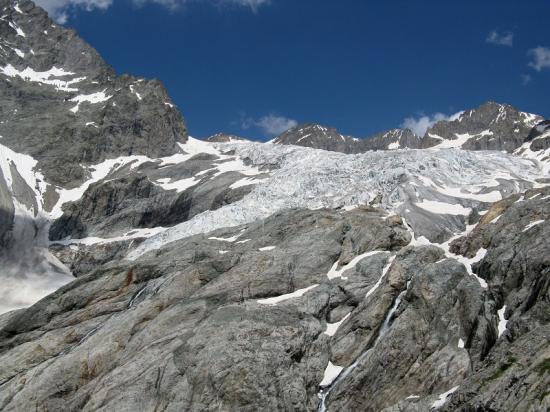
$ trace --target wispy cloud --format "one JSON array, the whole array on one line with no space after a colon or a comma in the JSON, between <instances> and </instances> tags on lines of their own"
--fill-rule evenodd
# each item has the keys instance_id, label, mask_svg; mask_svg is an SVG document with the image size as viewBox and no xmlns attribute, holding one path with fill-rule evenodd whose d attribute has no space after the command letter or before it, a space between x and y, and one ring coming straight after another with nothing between
<instances>
[{"instance_id":1,"label":"wispy cloud","mask_svg":"<svg viewBox=\"0 0 550 412\"><path fill-rule=\"evenodd\" d=\"M446 120L452 121L458 119L463 112L461 111L449 116L439 112L431 115L420 114L420 115L415 117L413 116L405 118L400 127L405 128L412 130L416 135L420 136L424 136L427 130L439 121Z\"/></svg>"},{"instance_id":2,"label":"wispy cloud","mask_svg":"<svg viewBox=\"0 0 550 412\"><path fill-rule=\"evenodd\" d=\"M487 35L486 42L492 44L511 47L513 46L513 38L514 36L512 32L503 32L499 33L498 31L494 30Z\"/></svg>"},{"instance_id":3,"label":"wispy cloud","mask_svg":"<svg viewBox=\"0 0 550 412\"><path fill-rule=\"evenodd\" d=\"M532 76L528 74L523 74L522 73L521 78L522 85L526 86L527 85L532 81Z\"/></svg>"},{"instance_id":4,"label":"wispy cloud","mask_svg":"<svg viewBox=\"0 0 550 412\"><path fill-rule=\"evenodd\" d=\"M539 46L535 48L528 51L529 56L531 56L532 60L528 65L533 68L537 71L541 71L541 70L546 68L550 68L550 48Z\"/></svg>"},{"instance_id":5,"label":"wispy cloud","mask_svg":"<svg viewBox=\"0 0 550 412\"><path fill-rule=\"evenodd\" d=\"M60 24L65 24L72 9L73 10L79 8L83 10L90 11L97 9L105 10L112 5L112 0L36 0L35 3L47 11L50 17Z\"/></svg>"},{"instance_id":6,"label":"wispy cloud","mask_svg":"<svg viewBox=\"0 0 550 412\"><path fill-rule=\"evenodd\" d=\"M109 8L112 4L114 0L36 0L36 3L47 11L51 18L61 24L65 24L71 13L78 9L88 11L99 9L104 10ZM132 0L133 5L141 6L150 3L158 4L171 10L175 10L194 2L208 2L214 5L223 6L228 6L245 7L256 13L260 7L271 3L271 0Z\"/></svg>"},{"instance_id":7,"label":"wispy cloud","mask_svg":"<svg viewBox=\"0 0 550 412\"><path fill-rule=\"evenodd\" d=\"M270 115L263 116L258 119L254 119L249 117L241 119L241 127L244 129L248 129L255 127L261 130L264 135L269 136L273 136L278 135L287 130L295 126L299 123L296 120L282 116L280 116L273 114L268 114Z\"/></svg>"}]
</instances>

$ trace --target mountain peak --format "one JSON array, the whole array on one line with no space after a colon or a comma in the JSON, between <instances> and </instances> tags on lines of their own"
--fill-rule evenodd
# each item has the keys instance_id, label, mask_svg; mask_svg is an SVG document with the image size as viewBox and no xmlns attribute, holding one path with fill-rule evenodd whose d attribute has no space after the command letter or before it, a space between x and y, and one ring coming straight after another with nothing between
<instances>
[{"instance_id":1,"label":"mountain peak","mask_svg":"<svg viewBox=\"0 0 550 412\"><path fill-rule=\"evenodd\" d=\"M354 148L358 139L341 134L334 128L312 123L309 123L296 126L284 132L271 142L275 144L294 145L309 147L320 149L347 153L351 153L355 152Z\"/></svg>"},{"instance_id":2,"label":"mountain peak","mask_svg":"<svg viewBox=\"0 0 550 412\"><path fill-rule=\"evenodd\" d=\"M476 108L465 111L456 119L439 121L428 129L422 141L422 147L459 147L472 150L503 150L512 152L522 145L532 130L544 118L540 116L520 111L510 105L489 101Z\"/></svg>"},{"instance_id":3,"label":"mountain peak","mask_svg":"<svg viewBox=\"0 0 550 412\"><path fill-rule=\"evenodd\" d=\"M211 142L243 142L248 141L250 140L234 135L228 134L221 132L213 135L207 138L206 141Z\"/></svg>"}]
</instances>

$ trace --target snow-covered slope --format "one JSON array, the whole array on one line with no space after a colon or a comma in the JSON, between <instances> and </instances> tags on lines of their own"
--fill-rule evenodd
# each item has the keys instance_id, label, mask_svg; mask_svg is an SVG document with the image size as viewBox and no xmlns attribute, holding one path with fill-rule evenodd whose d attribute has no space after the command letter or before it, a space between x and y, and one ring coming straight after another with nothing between
<instances>
[{"instance_id":1,"label":"snow-covered slope","mask_svg":"<svg viewBox=\"0 0 550 412\"><path fill-rule=\"evenodd\" d=\"M443 241L463 229L472 210L483 211L487 205L511 194L539 185L538 180L544 176L544 168L540 163L499 152L476 152L450 149L406 150L395 152L368 152L363 154L351 155L308 148L255 143L219 144L215 147L221 152L232 151L258 168L268 165L275 166L269 177L257 183L252 191L241 200L213 211L208 211L150 238L130 254L129 258L135 258L148 251L180 238L217 229L251 222L288 208L347 208L371 204L402 214L418 233L432 240Z\"/></svg>"}]
</instances>

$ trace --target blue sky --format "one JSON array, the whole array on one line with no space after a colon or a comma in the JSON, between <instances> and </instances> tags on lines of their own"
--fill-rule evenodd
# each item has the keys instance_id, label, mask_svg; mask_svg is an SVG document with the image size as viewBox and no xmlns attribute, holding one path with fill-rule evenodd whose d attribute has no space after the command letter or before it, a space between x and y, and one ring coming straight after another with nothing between
<instances>
[{"instance_id":1,"label":"blue sky","mask_svg":"<svg viewBox=\"0 0 550 412\"><path fill-rule=\"evenodd\" d=\"M523 110L549 116L550 66L550 2L546 0L423 1L401 0L375 1L345 0L38 0L54 15L92 44L118 72L161 79L183 114L193 137L203 137L222 131L257 139L265 139L296 122L316 122L338 128L341 132L360 137L405 124L420 128L432 120L477 106L488 100L509 103Z\"/></svg>"}]
</instances>

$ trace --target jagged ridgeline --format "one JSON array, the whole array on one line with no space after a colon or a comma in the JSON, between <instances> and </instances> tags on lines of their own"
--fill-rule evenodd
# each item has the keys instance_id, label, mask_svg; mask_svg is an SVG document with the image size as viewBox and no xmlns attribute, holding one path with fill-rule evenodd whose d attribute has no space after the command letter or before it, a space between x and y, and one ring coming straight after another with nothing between
<instances>
[{"instance_id":1,"label":"jagged ridgeline","mask_svg":"<svg viewBox=\"0 0 550 412\"><path fill-rule=\"evenodd\" d=\"M202 141L188 136L183 118L159 82L117 74L75 32L53 23L32 1L0 2L0 392L0 411L94 411L290 411L547 411L550 407L550 296L549 292L550 242L550 121L493 101L435 124L421 137L406 129L388 130L364 140L340 134L336 129L314 124L299 125L264 144L221 133Z\"/></svg>"}]
</instances>

